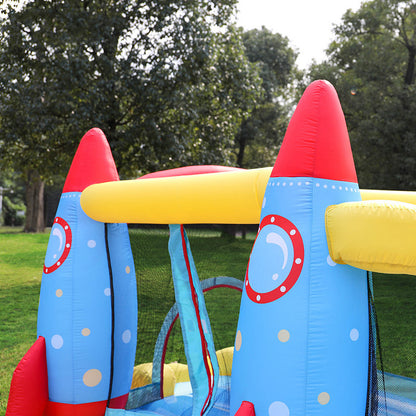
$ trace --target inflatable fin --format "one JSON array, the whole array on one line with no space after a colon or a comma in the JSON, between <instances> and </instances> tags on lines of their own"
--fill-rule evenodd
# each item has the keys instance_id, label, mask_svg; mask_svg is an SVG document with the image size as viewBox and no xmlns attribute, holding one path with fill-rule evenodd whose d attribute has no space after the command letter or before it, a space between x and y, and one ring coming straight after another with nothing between
<instances>
[{"instance_id":1,"label":"inflatable fin","mask_svg":"<svg viewBox=\"0 0 416 416\"><path fill-rule=\"evenodd\" d=\"M201 416L208 413L213 404L218 384L219 370L209 319L205 305L204 297L191 253L188 239L183 225L170 225L169 251L171 258L175 295L180 318L190 378L193 394L193 403L192 416Z\"/></svg>"},{"instance_id":2,"label":"inflatable fin","mask_svg":"<svg viewBox=\"0 0 416 416\"><path fill-rule=\"evenodd\" d=\"M255 414L254 405L250 402L247 401L243 401L239 409L235 414L235 416L256 416Z\"/></svg>"},{"instance_id":3,"label":"inflatable fin","mask_svg":"<svg viewBox=\"0 0 416 416\"><path fill-rule=\"evenodd\" d=\"M39 337L24 356L17 366L13 374L8 402L5 416L42 416L48 400L48 386L45 341L44 337Z\"/></svg>"},{"instance_id":4,"label":"inflatable fin","mask_svg":"<svg viewBox=\"0 0 416 416\"><path fill-rule=\"evenodd\" d=\"M394 201L364 201L362 202L352 202L329 206L326 211L325 222L329 254L334 262L340 264L346 264L366 270L383 273L402 274L416 274L416 260L414 254L414 248L416 244L416 205Z\"/></svg>"}]
</instances>

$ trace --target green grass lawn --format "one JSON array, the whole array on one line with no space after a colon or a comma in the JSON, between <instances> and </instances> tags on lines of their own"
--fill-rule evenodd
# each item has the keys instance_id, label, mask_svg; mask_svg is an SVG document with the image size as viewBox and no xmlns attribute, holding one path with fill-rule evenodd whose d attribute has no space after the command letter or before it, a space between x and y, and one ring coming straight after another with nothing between
<instances>
[{"instance_id":1,"label":"green grass lawn","mask_svg":"<svg viewBox=\"0 0 416 416\"><path fill-rule=\"evenodd\" d=\"M12 374L18 362L36 339L36 320L43 261L49 236L48 234L26 234L0 228L0 414L4 416ZM139 330L136 362L152 361L154 342L164 317L174 302L173 285L170 276L170 263L167 248L168 236L167 227L159 230L134 229L129 231L135 260L138 283L139 315ZM374 288L381 337L385 371L416 378L416 279L411 276L396 276L374 275ZM250 235L246 240L240 239L231 240L220 236L220 232L188 230L193 254L201 279L222 275L243 278L254 236ZM206 301L212 324L217 350L233 344L239 305L239 293L226 289L219 289L207 294ZM167 361L183 360L180 329L176 327L171 338Z\"/></svg>"}]
</instances>

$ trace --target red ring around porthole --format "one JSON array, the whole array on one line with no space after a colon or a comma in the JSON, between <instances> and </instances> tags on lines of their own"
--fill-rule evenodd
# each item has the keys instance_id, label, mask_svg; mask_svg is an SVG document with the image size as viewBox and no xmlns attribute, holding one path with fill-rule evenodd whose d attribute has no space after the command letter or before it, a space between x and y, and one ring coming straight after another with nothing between
<instances>
[{"instance_id":1,"label":"red ring around porthole","mask_svg":"<svg viewBox=\"0 0 416 416\"><path fill-rule=\"evenodd\" d=\"M62 265L66 259L70 251L72 244L72 232L70 227L68 223L64 219L60 217L56 217L53 224L59 224L63 229L65 233L65 243L63 252L59 259L52 265L47 268L45 264L42 271L46 274L51 273L58 269Z\"/></svg>"},{"instance_id":2,"label":"red ring around porthole","mask_svg":"<svg viewBox=\"0 0 416 416\"><path fill-rule=\"evenodd\" d=\"M287 219L281 216L275 215L269 215L264 217L260 224L257 236L258 236L263 228L268 225L274 225L279 227L286 232L292 243L294 252L292 267L286 279L276 288L271 291L263 293L255 291L251 286L249 280L249 274L250 260L248 264L245 279L246 293L251 300L256 303L268 303L278 299L290 291L298 279L302 270L304 261L304 249L302 237L299 231L295 225Z\"/></svg>"}]
</instances>

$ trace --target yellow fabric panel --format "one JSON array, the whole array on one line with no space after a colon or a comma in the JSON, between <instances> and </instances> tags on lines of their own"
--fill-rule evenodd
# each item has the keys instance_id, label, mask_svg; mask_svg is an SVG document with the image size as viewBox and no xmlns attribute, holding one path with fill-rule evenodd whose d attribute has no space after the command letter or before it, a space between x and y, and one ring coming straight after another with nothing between
<instances>
[{"instance_id":1,"label":"yellow fabric panel","mask_svg":"<svg viewBox=\"0 0 416 416\"><path fill-rule=\"evenodd\" d=\"M86 214L97 221L113 223L134 223L177 224L198 223L257 224L259 220L261 207L271 168L253 170L160 178L112 182L92 185L84 190L81 197L81 205Z\"/></svg>"},{"instance_id":2,"label":"yellow fabric panel","mask_svg":"<svg viewBox=\"0 0 416 416\"><path fill-rule=\"evenodd\" d=\"M152 383L152 370L153 366L152 363L144 363L134 367L132 384L131 389L142 387L148 385ZM170 396L174 394L174 388L176 383L175 374L173 370L169 365L165 365L164 368L163 392L165 397Z\"/></svg>"},{"instance_id":3,"label":"yellow fabric panel","mask_svg":"<svg viewBox=\"0 0 416 416\"><path fill-rule=\"evenodd\" d=\"M188 366L185 364L174 362L165 365L165 367L168 366L173 370L175 376L176 382L185 382L190 381L189 373L188 370Z\"/></svg>"},{"instance_id":4,"label":"yellow fabric panel","mask_svg":"<svg viewBox=\"0 0 416 416\"><path fill-rule=\"evenodd\" d=\"M416 205L416 192L412 191L402 191L380 190L360 190L362 200L388 200L399 201L414 204Z\"/></svg>"},{"instance_id":5,"label":"yellow fabric panel","mask_svg":"<svg viewBox=\"0 0 416 416\"><path fill-rule=\"evenodd\" d=\"M220 375L223 376L231 376L234 347L229 347L217 351L216 353L220 371Z\"/></svg>"},{"instance_id":6,"label":"yellow fabric panel","mask_svg":"<svg viewBox=\"0 0 416 416\"><path fill-rule=\"evenodd\" d=\"M416 274L416 205L395 201L362 201L329 206L326 211L326 230L329 253L331 257L336 263L349 265L363 269L377 272L397 274Z\"/></svg>"}]
</instances>

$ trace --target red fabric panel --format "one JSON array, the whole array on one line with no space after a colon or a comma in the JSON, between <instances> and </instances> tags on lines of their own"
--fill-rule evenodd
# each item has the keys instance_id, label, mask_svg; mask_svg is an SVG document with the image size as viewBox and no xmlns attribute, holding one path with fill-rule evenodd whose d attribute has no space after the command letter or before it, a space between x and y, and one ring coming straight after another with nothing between
<instances>
[{"instance_id":1,"label":"red fabric panel","mask_svg":"<svg viewBox=\"0 0 416 416\"><path fill-rule=\"evenodd\" d=\"M311 177L352 182L356 184L357 180L349 138L344 116L337 94L334 88L329 82L320 80L311 83L304 93L292 117L274 167L270 177Z\"/></svg>"},{"instance_id":2,"label":"red fabric panel","mask_svg":"<svg viewBox=\"0 0 416 416\"><path fill-rule=\"evenodd\" d=\"M129 394L128 393L124 395L117 397L111 399L108 407L110 408L119 409L124 409L127 403Z\"/></svg>"},{"instance_id":3,"label":"red fabric panel","mask_svg":"<svg viewBox=\"0 0 416 416\"><path fill-rule=\"evenodd\" d=\"M255 416L255 413L254 406L251 402L245 401L243 401L239 409L235 414L235 416Z\"/></svg>"},{"instance_id":4,"label":"red fabric panel","mask_svg":"<svg viewBox=\"0 0 416 416\"><path fill-rule=\"evenodd\" d=\"M6 411L6 416L42 416L48 399L48 386L45 339L43 337L39 337L18 364L13 374L7 408Z\"/></svg>"},{"instance_id":5,"label":"red fabric panel","mask_svg":"<svg viewBox=\"0 0 416 416\"><path fill-rule=\"evenodd\" d=\"M78 404L72 404L53 402L48 401L47 407L43 416L104 416L107 405L107 400L103 401L97 402ZM128 394L121 396L112 399L111 398L109 408L124 409L128 399Z\"/></svg>"},{"instance_id":6,"label":"red fabric panel","mask_svg":"<svg viewBox=\"0 0 416 416\"><path fill-rule=\"evenodd\" d=\"M93 128L84 135L79 145L70 168L63 190L63 192L82 192L88 186L92 184L120 180L119 178L110 147L104 134L99 128Z\"/></svg>"},{"instance_id":7,"label":"red fabric panel","mask_svg":"<svg viewBox=\"0 0 416 416\"><path fill-rule=\"evenodd\" d=\"M215 173L222 172L244 170L239 168L215 165L198 165L196 166L192 166L176 168L157 172L147 174L140 177L139 179L146 179L166 177L177 176L183 176L200 174Z\"/></svg>"},{"instance_id":8,"label":"red fabric panel","mask_svg":"<svg viewBox=\"0 0 416 416\"><path fill-rule=\"evenodd\" d=\"M46 409L43 416L104 416L107 403L107 401L103 401L90 403L80 404L72 404L53 402L48 401Z\"/></svg>"}]
</instances>

